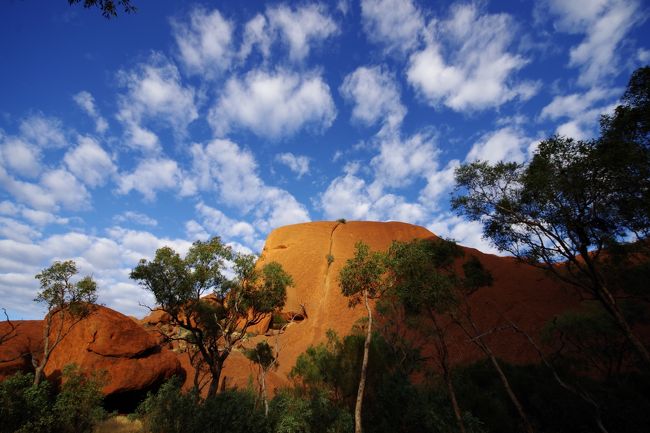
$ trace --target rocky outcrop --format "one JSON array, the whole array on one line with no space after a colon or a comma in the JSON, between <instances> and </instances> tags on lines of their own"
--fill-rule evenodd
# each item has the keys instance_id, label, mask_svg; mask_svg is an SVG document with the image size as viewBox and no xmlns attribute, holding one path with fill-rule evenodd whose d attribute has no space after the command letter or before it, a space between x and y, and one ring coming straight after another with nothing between
<instances>
[{"instance_id":1,"label":"rocky outcrop","mask_svg":"<svg viewBox=\"0 0 650 433\"><path fill-rule=\"evenodd\" d=\"M79 365L84 371L106 371L108 381L102 390L109 400L129 400L129 396L134 394L141 395L181 371L179 362L173 353L160 347L157 340L130 318L106 307L96 306L88 316L81 321L73 325L69 332L61 342L53 351L44 371L48 377L57 378L65 365L72 363ZM69 323L65 323L64 329L68 328Z\"/></svg>"},{"instance_id":2,"label":"rocky outcrop","mask_svg":"<svg viewBox=\"0 0 650 433\"><path fill-rule=\"evenodd\" d=\"M0 380L12 375L19 371L26 372L33 371L32 361L32 357L39 359L42 351L43 328L42 321L38 320L26 320L22 321L12 321L13 330L7 321L0 322L0 336L6 336L4 341L0 346Z\"/></svg>"}]
</instances>

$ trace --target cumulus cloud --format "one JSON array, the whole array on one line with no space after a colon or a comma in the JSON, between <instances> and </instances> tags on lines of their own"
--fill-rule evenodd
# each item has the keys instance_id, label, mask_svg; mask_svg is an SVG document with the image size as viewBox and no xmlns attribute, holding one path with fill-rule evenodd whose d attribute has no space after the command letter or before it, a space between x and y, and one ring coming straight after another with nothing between
<instances>
[{"instance_id":1,"label":"cumulus cloud","mask_svg":"<svg viewBox=\"0 0 650 433\"><path fill-rule=\"evenodd\" d=\"M309 171L310 158L306 156L302 155L295 155L289 152L277 154L275 160L283 164L288 167L291 171L295 173L299 179L304 175L308 173Z\"/></svg>"},{"instance_id":2,"label":"cumulus cloud","mask_svg":"<svg viewBox=\"0 0 650 433\"><path fill-rule=\"evenodd\" d=\"M239 209L245 214L251 214L255 220L255 225L263 232L281 225L309 221L309 215L305 207L301 204L287 191L267 185L259 176L255 157L249 150L243 149L230 140L216 139L204 146L197 144L193 145L191 150L193 157L193 171L198 188L208 191L216 191L220 202L227 206Z\"/></svg>"},{"instance_id":3,"label":"cumulus cloud","mask_svg":"<svg viewBox=\"0 0 650 433\"><path fill-rule=\"evenodd\" d=\"M387 187L396 188L410 185L414 179L420 177L429 171L435 168L437 164L436 160L438 152L433 139L430 135L420 133L403 140L397 133L382 138L379 150L379 154L372 158L370 164L374 171L375 180L373 184L374 189Z\"/></svg>"},{"instance_id":4,"label":"cumulus cloud","mask_svg":"<svg viewBox=\"0 0 650 433\"><path fill-rule=\"evenodd\" d=\"M70 171L87 185L91 187L96 187L105 184L107 178L113 175L116 171L116 167L107 152L101 147L97 141L89 137L80 136L78 146L66 153L64 157L64 161Z\"/></svg>"},{"instance_id":5,"label":"cumulus cloud","mask_svg":"<svg viewBox=\"0 0 650 433\"><path fill-rule=\"evenodd\" d=\"M80 232L69 232L36 239L27 236L20 239L0 239L0 250L12 252L11 256L0 257L0 298L3 299L2 306L12 311L22 314L31 319L41 318L32 301L38 289L38 283L33 276L56 260L75 260L80 271L79 275L91 275L98 283L99 301L126 314L142 316L148 312L139 303L153 305L153 297L129 278L129 272L141 258L151 259L156 250L165 245L170 246L181 254L185 254L192 243L184 239L159 237L145 231L130 230L119 227L112 227L105 236L87 234ZM4 222L0 221L0 231Z\"/></svg>"},{"instance_id":6,"label":"cumulus cloud","mask_svg":"<svg viewBox=\"0 0 650 433\"><path fill-rule=\"evenodd\" d=\"M200 201L195 208L197 214L201 219L202 223L199 227L196 222L197 221L189 222L186 226L187 231L203 237L203 233L198 228L202 229L205 233L209 233L213 236L217 235L222 237L224 241L229 242L235 239L242 241L248 245L252 246L258 241L255 229L250 223L243 221L238 221L228 217L221 211L215 208L209 206Z\"/></svg>"},{"instance_id":7,"label":"cumulus cloud","mask_svg":"<svg viewBox=\"0 0 650 433\"><path fill-rule=\"evenodd\" d=\"M478 160L494 163L502 161L522 163L527 159L528 153L528 147L534 142L520 130L509 126L485 134L475 143L467 154L466 161L470 162Z\"/></svg>"},{"instance_id":8,"label":"cumulus cloud","mask_svg":"<svg viewBox=\"0 0 650 433\"><path fill-rule=\"evenodd\" d=\"M40 210L58 210L62 208L70 210L84 210L90 208L90 195L84 186L68 171L63 168L45 171L40 177L39 183L26 182L13 177L2 167L0 167L0 185L19 202Z\"/></svg>"},{"instance_id":9,"label":"cumulus cloud","mask_svg":"<svg viewBox=\"0 0 650 433\"><path fill-rule=\"evenodd\" d=\"M584 93L575 93L567 95L558 95L547 105L541 110L540 120L558 120L562 119L566 120L557 127L556 133L577 139L587 139L596 135L600 115L612 112L615 107L615 101L623 90L617 88L607 89L595 87Z\"/></svg>"},{"instance_id":10,"label":"cumulus cloud","mask_svg":"<svg viewBox=\"0 0 650 433\"><path fill-rule=\"evenodd\" d=\"M367 37L370 41L384 46L388 52L407 52L416 47L421 33L424 27L424 20L421 13L411 0L362 0L361 5L363 27Z\"/></svg>"},{"instance_id":11,"label":"cumulus cloud","mask_svg":"<svg viewBox=\"0 0 650 433\"><path fill-rule=\"evenodd\" d=\"M121 194L127 194L133 190L140 192L146 200L151 201L155 200L157 192L163 190L177 190L182 191L183 179L183 174L176 161L162 157L142 160L131 173L122 173L119 178L117 192Z\"/></svg>"},{"instance_id":12,"label":"cumulus cloud","mask_svg":"<svg viewBox=\"0 0 650 433\"><path fill-rule=\"evenodd\" d=\"M28 142L43 148L58 148L65 147L67 143L61 120L54 118L45 116L41 114L35 114L23 120L19 127L22 137Z\"/></svg>"},{"instance_id":13,"label":"cumulus cloud","mask_svg":"<svg viewBox=\"0 0 650 433\"><path fill-rule=\"evenodd\" d=\"M96 131L100 134L104 132L108 129L108 122L100 114L95 104L94 98L89 92L85 91L81 91L73 96L73 99L78 106L95 121L95 127Z\"/></svg>"},{"instance_id":14,"label":"cumulus cloud","mask_svg":"<svg viewBox=\"0 0 650 433\"><path fill-rule=\"evenodd\" d=\"M41 173L41 152L36 146L32 145L21 139L16 137L8 137L0 145L0 163L19 176L30 178L35 178Z\"/></svg>"},{"instance_id":15,"label":"cumulus cloud","mask_svg":"<svg viewBox=\"0 0 650 433\"><path fill-rule=\"evenodd\" d=\"M247 128L259 136L274 138L292 135L302 129L308 127L318 130L326 129L332 124L336 116L336 111L329 87L317 74L300 74L284 71L279 71L271 73L255 69L241 78L234 77L228 80L215 106L210 110L209 121L217 135L223 136L233 129Z\"/></svg>"},{"instance_id":16,"label":"cumulus cloud","mask_svg":"<svg viewBox=\"0 0 650 433\"><path fill-rule=\"evenodd\" d=\"M480 9L474 4L452 6L450 18L439 22L433 21L428 28L429 36L426 48L411 54L407 71L407 80L431 106L437 106L442 104L456 111L467 110L474 110L496 107L516 98L525 100L533 96L538 90L538 84L530 82L515 82L511 76L526 65L527 60L521 56L508 51L514 37L516 26L511 16L506 14L482 14Z\"/></svg>"},{"instance_id":17,"label":"cumulus cloud","mask_svg":"<svg viewBox=\"0 0 650 433\"><path fill-rule=\"evenodd\" d=\"M460 165L460 161L451 159L443 169L438 170L430 169L425 175L427 182L425 187L419 192L419 201L431 209L438 209L439 205L444 193L449 192L455 183L454 172Z\"/></svg>"},{"instance_id":18,"label":"cumulus cloud","mask_svg":"<svg viewBox=\"0 0 650 433\"><path fill-rule=\"evenodd\" d=\"M190 74L199 74L205 78L215 78L229 68L233 59L233 36L234 26L232 22L224 18L217 9L209 11L202 7L195 7L190 11L189 16L186 20L173 19L172 24L173 34L182 64Z\"/></svg>"},{"instance_id":19,"label":"cumulus cloud","mask_svg":"<svg viewBox=\"0 0 650 433\"><path fill-rule=\"evenodd\" d=\"M569 66L580 68L580 75L578 81L581 85L588 86L596 85L605 77L617 74L620 69L620 55L619 51L621 44L627 33L639 23L642 18L639 12L639 3L635 0L584 0L567 2L560 0L549 0L549 8L556 17L556 27L564 32L584 34L584 38L578 45L571 48L569 55Z\"/></svg>"},{"instance_id":20,"label":"cumulus cloud","mask_svg":"<svg viewBox=\"0 0 650 433\"><path fill-rule=\"evenodd\" d=\"M340 88L341 93L346 99L354 104L352 112L352 120L370 126L380 121L386 121L389 126L394 127L400 124L406 113L406 109L400 101L400 91L393 76L387 71L380 67L360 67L350 74L346 76Z\"/></svg>"},{"instance_id":21,"label":"cumulus cloud","mask_svg":"<svg viewBox=\"0 0 650 433\"><path fill-rule=\"evenodd\" d=\"M281 35L281 39L289 46L289 58L295 61L304 60L308 55L312 44L322 41L338 32L338 28L336 24L328 14L325 7L319 4L314 4L304 5L297 8L292 8L286 5L281 4L276 6L268 8L266 13L271 31L276 31Z\"/></svg>"},{"instance_id":22,"label":"cumulus cloud","mask_svg":"<svg viewBox=\"0 0 650 433\"><path fill-rule=\"evenodd\" d=\"M334 179L320 198L320 205L326 218L333 219L344 218L354 220L377 220L381 221L394 220L415 223L419 223L423 221L426 215L426 210L421 204L408 202L405 198L394 194L379 194L362 179L353 173L349 172L344 175Z\"/></svg>"},{"instance_id":23,"label":"cumulus cloud","mask_svg":"<svg viewBox=\"0 0 650 433\"><path fill-rule=\"evenodd\" d=\"M119 110L117 117L123 124L127 134L128 144L133 147L147 151L158 151L160 146L159 140L155 133L143 126L143 122L148 120L159 126L170 126L175 133L180 136L184 135L189 124L198 118L198 113L195 101L195 91L192 87L183 85L178 69L161 54L153 54L147 63L143 63L130 71L121 71L118 75L119 80L127 92L119 97Z\"/></svg>"},{"instance_id":24,"label":"cumulus cloud","mask_svg":"<svg viewBox=\"0 0 650 433\"><path fill-rule=\"evenodd\" d=\"M427 225L427 229L441 237L455 240L461 245L475 248L485 253L494 254L499 254L499 251L487 240L483 238L482 226L479 222L466 220L453 214L439 214L431 223Z\"/></svg>"}]
</instances>

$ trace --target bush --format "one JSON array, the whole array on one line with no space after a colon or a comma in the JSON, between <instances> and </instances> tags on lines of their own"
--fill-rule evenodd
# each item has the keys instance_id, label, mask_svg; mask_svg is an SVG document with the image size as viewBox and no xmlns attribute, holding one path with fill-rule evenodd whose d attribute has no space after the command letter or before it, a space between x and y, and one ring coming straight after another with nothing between
<instances>
[{"instance_id":1,"label":"bush","mask_svg":"<svg viewBox=\"0 0 650 433\"><path fill-rule=\"evenodd\" d=\"M19 372L0 383L0 433L34 433L51 431L54 423L54 417L51 403L53 398L51 385L45 380L35 387L33 384L34 378L33 374L24 374Z\"/></svg>"},{"instance_id":2,"label":"bush","mask_svg":"<svg viewBox=\"0 0 650 433\"><path fill-rule=\"evenodd\" d=\"M181 381L175 378L165 383L156 394L150 394L138 409L138 416L142 418L146 431L153 433L219 433L258 432L263 433L269 430L262 409L256 406L256 399L252 392L230 390L220 393L203 401L196 393L182 393L181 388Z\"/></svg>"},{"instance_id":3,"label":"bush","mask_svg":"<svg viewBox=\"0 0 650 433\"><path fill-rule=\"evenodd\" d=\"M89 376L83 374L78 366L71 364L63 368L63 383L60 393L57 395L53 410L57 420L58 430L62 433L80 433L91 432L96 424L104 419L106 414L102 407L103 397L101 390L106 381L105 374L94 372Z\"/></svg>"},{"instance_id":4,"label":"bush","mask_svg":"<svg viewBox=\"0 0 650 433\"><path fill-rule=\"evenodd\" d=\"M63 375L64 383L57 395L49 382L43 381L37 385L33 384L34 374L17 373L0 383L0 433L84 433L91 432L95 425L104 418L105 413L101 406L103 398L101 391L103 380L101 376L94 374L87 377L74 365L69 365L64 368Z\"/></svg>"}]
</instances>

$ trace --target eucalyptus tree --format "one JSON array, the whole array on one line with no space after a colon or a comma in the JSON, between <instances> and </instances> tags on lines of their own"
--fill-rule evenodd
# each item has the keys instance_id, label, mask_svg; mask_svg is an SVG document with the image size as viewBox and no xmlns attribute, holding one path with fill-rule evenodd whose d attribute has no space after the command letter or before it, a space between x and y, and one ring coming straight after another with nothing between
<instances>
[{"instance_id":1,"label":"eucalyptus tree","mask_svg":"<svg viewBox=\"0 0 650 433\"><path fill-rule=\"evenodd\" d=\"M200 362L195 363L196 376L204 363L211 376L207 397L216 395L225 362L233 350L238 349L249 328L258 323L265 317L283 306L286 299L286 288L294 283L292 279L276 261L260 266L256 266L256 256L234 252L230 247L222 243L219 237L215 237L206 242L198 241L193 244L184 258L168 246L158 249L153 260L142 259L131 273L131 278L153 294L159 309L168 314L172 323L185 331L171 338L185 341L200 354ZM233 278L227 278L225 274L228 264L232 265Z\"/></svg>"}]
</instances>

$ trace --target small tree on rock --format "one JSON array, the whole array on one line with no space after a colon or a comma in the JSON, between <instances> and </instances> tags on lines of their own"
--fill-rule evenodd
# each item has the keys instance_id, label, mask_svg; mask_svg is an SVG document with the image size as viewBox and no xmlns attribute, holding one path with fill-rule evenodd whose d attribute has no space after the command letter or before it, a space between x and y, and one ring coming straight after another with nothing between
<instances>
[{"instance_id":1,"label":"small tree on rock","mask_svg":"<svg viewBox=\"0 0 650 433\"><path fill-rule=\"evenodd\" d=\"M97 298L97 286L94 280L89 276L84 277L75 283L71 281L78 271L75 262L71 260L61 262L57 261L48 268L42 270L35 278L39 280L41 289L34 301L45 304L47 311L44 321L43 336L43 354L40 360L32 359L35 368L34 383L37 386L42 379L44 369L53 351L74 326L90 313Z\"/></svg>"}]
</instances>

